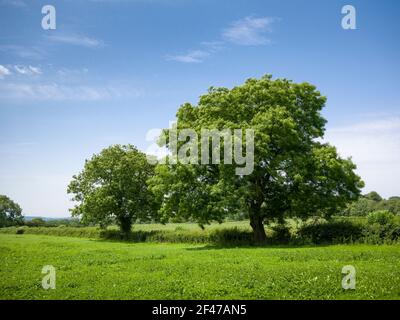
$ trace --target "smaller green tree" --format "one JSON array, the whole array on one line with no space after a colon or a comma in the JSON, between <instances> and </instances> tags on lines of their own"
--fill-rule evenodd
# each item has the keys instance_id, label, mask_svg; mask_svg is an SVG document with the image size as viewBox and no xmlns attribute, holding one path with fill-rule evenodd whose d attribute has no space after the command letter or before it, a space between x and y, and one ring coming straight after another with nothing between
<instances>
[{"instance_id":1,"label":"smaller green tree","mask_svg":"<svg viewBox=\"0 0 400 320\"><path fill-rule=\"evenodd\" d=\"M0 195L0 227L5 227L15 225L22 225L23 221L22 210L20 206L5 195Z\"/></svg>"},{"instance_id":2,"label":"smaller green tree","mask_svg":"<svg viewBox=\"0 0 400 320\"><path fill-rule=\"evenodd\" d=\"M148 162L145 154L137 150L137 148L131 145L113 145L103 150L98 154L93 156L90 160L86 160L84 168L82 172L74 176L68 187L68 192L74 195L72 199L78 203L71 211L72 215L82 217L83 222L88 222L97 223L104 227L115 221L119 226L122 232L126 234L130 232L132 223L136 220L144 221L152 218L157 210L156 203L148 189L146 181L154 174L154 167Z\"/></svg>"},{"instance_id":3,"label":"smaller green tree","mask_svg":"<svg viewBox=\"0 0 400 320\"><path fill-rule=\"evenodd\" d=\"M389 211L397 215L400 215L400 197L396 196L392 196L394 197L391 197L387 200L383 201L381 205L381 208Z\"/></svg>"},{"instance_id":4,"label":"smaller green tree","mask_svg":"<svg viewBox=\"0 0 400 320\"><path fill-rule=\"evenodd\" d=\"M374 202L379 202L383 200L383 199L376 191L372 191L368 193L369 194L364 195L365 198L371 200L376 201Z\"/></svg>"},{"instance_id":5,"label":"smaller green tree","mask_svg":"<svg viewBox=\"0 0 400 320\"><path fill-rule=\"evenodd\" d=\"M347 207L343 212L344 215L357 216L366 216L370 213L376 211L382 210L386 210L391 212L396 215L400 215L400 197L396 196L391 197L387 200L382 198L377 192L373 191L369 193L362 196L359 200L348 205Z\"/></svg>"},{"instance_id":6,"label":"smaller green tree","mask_svg":"<svg viewBox=\"0 0 400 320\"><path fill-rule=\"evenodd\" d=\"M379 204L381 203L367 198L365 197L361 197L356 201L349 204L348 205L343 211L343 215L350 216L367 216L369 213L379 209Z\"/></svg>"},{"instance_id":7,"label":"smaller green tree","mask_svg":"<svg viewBox=\"0 0 400 320\"><path fill-rule=\"evenodd\" d=\"M41 218L34 218L31 220L26 222L25 225L29 226L30 227L42 227L46 226L46 221Z\"/></svg>"}]
</instances>

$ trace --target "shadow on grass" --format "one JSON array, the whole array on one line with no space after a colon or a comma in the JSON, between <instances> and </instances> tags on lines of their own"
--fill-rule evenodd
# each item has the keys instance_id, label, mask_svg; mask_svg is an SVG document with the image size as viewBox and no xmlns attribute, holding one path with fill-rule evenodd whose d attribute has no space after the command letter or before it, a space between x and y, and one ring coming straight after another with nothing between
<instances>
[{"instance_id":1,"label":"shadow on grass","mask_svg":"<svg viewBox=\"0 0 400 320\"><path fill-rule=\"evenodd\" d=\"M143 230L136 231L132 231L128 234L125 234L117 230L102 230L100 233L100 240L104 240L121 242L149 242L151 241L158 236L158 235L163 232L157 230L147 231L141 231Z\"/></svg>"},{"instance_id":2,"label":"shadow on grass","mask_svg":"<svg viewBox=\"0 0 400 320\"><path fill-rule=\"evenodd\" d=\"M230 249L254 249L258 248L273 249L288 249L311 248L315 248L328 247L336 244L317 244L313 245L297 244L281 244L271 243L265 242L267 243L247 244L207 244L203 246L199 247L194 247L186 248L186 250L191 251L218 250L225 249L223 250Z\"/></svg>"}]
</instances>

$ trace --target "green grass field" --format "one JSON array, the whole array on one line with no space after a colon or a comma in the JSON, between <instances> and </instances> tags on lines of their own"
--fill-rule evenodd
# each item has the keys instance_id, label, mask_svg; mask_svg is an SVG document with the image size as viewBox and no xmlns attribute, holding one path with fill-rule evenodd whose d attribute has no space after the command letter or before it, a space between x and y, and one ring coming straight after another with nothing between
<instances>
[{"instance_id":1,"label":"green grass field","mask_svg":"<svg viewBox=\"0 0 400 320\"><path fill-rule=\"evenodd\" d=\"M209 245L140 243L114 242L95 239L73 238L26 234L22 235L0 234L0 299L7 299L400 299L400 246L343 245L306 247L248 247L233 248L214 247ZM343 265L353 265L357 270L355 290L344 290L341 286L342 275L341 270ZM44 290L41 285L42 276L41 271L44 265L53 265L57 272L56 289Z\"/></svg>"}]
</instances>

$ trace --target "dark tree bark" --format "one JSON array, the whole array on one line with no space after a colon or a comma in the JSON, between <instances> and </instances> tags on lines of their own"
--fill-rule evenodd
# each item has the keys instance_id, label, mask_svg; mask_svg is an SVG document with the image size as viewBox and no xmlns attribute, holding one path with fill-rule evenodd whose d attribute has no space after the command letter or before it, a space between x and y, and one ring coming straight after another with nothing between
<instances>
[{"instance_id":1,"label":"dark tree bark","mask_svg":"<svg viewBox=\"0 0 400 320\"><path fill-rule=\"evenodd\" d=\"M122 215L118 219L121 232L126 236L127 235L131 232L131 229L132 221L131 217Z\"/></svg>"},{"instance_id":2,"label":"dark tree bark","mask_svg":"<svg viewBox=\"0 0 400 320\"><path fill-rule=\"evenodd\" d=\"M267 238L263 223L263 219L260 214L260 206L256 204L253 204L251 210L252 208L250 215L250 226L252 227L253 231L254 241L258 243L266 242Z\"/></svg>"}]
</instances>

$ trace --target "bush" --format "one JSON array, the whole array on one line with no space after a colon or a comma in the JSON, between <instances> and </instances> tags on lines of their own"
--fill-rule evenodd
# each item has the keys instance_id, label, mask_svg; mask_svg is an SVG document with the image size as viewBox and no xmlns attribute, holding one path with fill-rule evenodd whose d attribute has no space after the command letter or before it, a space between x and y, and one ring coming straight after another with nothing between
<instances>
[{"instance_id":1,"label":"bush","mask_svg":"<svg viewBox=\"0 0 400 320\"><path fill-rule=\"evenodd\" d=\"M368 225L364 228L363 233L363 239L365 243L374 244L389 244L397 242L400 240L400 224L389 223L385 225L377 224L379 223L373 223L375 224Z\"/></svg>"},{"instance_id":2,"label":"bush","mask_svg":"<svg viewBox=\"0 0 400 320\"><path fill-rule=\"evenodd\" d=\"M209 237L211 242L219 244L251 244L253 241L253 236L251 232L250 231L242 230L236 227L232 228L226 229L217 229L212 232Z\"/></svg>"},{"instance_id":3,"label":"bush","mask_svg":"<svg viewBox=\"0 0 400 320\"><path fill-rule=\"evenodd\" d=\"M382 198L380 195L375 192L372 192L363 196L359 200L348 205L346 209L340 214L350 216L366 216L370 213L379 210L387 210L391 212L396 215L400 215L400 197L391 197L387 200Z\"/></svg>"},{"instance_id":4,"label":"bush","mask_svg":"<svg viewBox=\"0 0 400 320\"><path fill-rule=\"evenodd\" d=\"M314 244L339 243L343 243L356 241L361 238L363 229L361 225L353 223L349 221L333 221L314 224L307 224L301 227L298 231L298 240L304 241L308 241Z\"/></svg>"},{"instance_id":5,"label":"bush","mask_svg":"<svg viewBox=\"0 0 400 320\"><path fill-rule=\"evenodd\" d=\"M363 231L364 241L368 243L376 244L387 243L391 243L399 241L400 237L400 223L395 221L395 215L387 210L381 210L370 213L367 218L367 224Z\"/></svg>"},{"instance_id":6,"label":"bush","mask_svg":"<svg viewBox=\"0 0 400 320\"><path fill-rule=\"evenodd\" d=\"M291 239L291 235L290 228L286 225L282 224L278 224L271 227L272 232L273 230L272 240L280 243L286 243L290 241Z\"/></svg>"},{"instance_id":7,"label":"bush","mask_svg":"<svg viewBox=\"0 0 400 320\"><path fill-rule=\"evenodd\" d=\"M289 244L298 245L348 243L392 244L400 242L400 220L394 219L393 223L390 214L374 214L370 221L374 223L368 223L366 218L360 219L338 218L328 221L321 219L305 222L289 229L289 225L273 225L268 228L268 238L266 244ZM219 245L254 245L252 230L239 227L208 229L203 230L186 228L179 226L171 230L137 230L133 229L127 236L114 227L103 229L95 227L72 227L66 226L57 228L41 227L15 227L1 228L0 233L17 234L33 234L104 239L120 241L139 242L189 243L203 244L207 243Z\"/></svg>"},{"instance_id":8,"label":"bush","mask_svg":"<svg viewBox=\"0 0 400 320\"><path fill-rule=\"evenodd\" d=\"M382 226L389 224L394 222L395 217L394 214L387 210L379 210L377 211L371 212L367 217L368 224L372 225L373 224L378 224Z\"/></svg>"}]
</instances>

